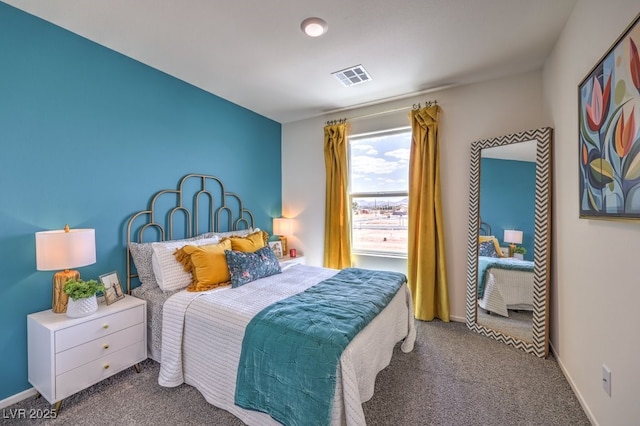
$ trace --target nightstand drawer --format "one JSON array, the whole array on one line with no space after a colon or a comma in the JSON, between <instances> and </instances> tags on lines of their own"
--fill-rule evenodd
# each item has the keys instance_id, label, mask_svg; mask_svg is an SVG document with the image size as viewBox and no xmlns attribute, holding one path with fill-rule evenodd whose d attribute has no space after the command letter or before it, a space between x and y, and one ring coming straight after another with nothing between
<instances>
[{"instance_id":1,"label":"nightstand drawer","mask_svg":"<svg viewBox=\"0 0 640 426\"><path fill-rule=\"evenodd\" d=\"M144 325L140 323L125 329L99 338L56 354L56 370L57 374L61 374L112 353L118 351L142 340L144 335Z\"/></svg>"},{"instance_id":2,"label":"nightstand drawer","mask_svg":"<svg viewBox=\"0 0 640 426\"><path fill-rule=\"evenodd\" d=\"M56 377L56 392L55 390L56 401L63 399L112 375L138 362L141 362L146 356L145 350L146 342L142 341L112 353L75 369L71 370Z\"/></svg>"},{"instance_id":3,"label":"nightstand drawer","mask_svg":"<svg viewBox=\"0 0 640 426\"><path fill-rule=\"evenodd\" d=\"M73 347L110 334L140 323L144 322L144 306L140 306L129 309L62 329L56 332L55 341L55 352L58 353Z\"/></svg>"}]
</instances>

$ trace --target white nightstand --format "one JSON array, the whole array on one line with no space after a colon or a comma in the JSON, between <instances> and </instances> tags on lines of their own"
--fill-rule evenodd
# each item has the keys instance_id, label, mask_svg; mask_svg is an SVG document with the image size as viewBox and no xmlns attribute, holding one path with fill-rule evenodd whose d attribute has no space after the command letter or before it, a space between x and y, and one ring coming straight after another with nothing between
<instances>
[{"instance_id":1,"label":"white nightstand","mask_svg":"<svg viewBox=\"0 0 640 426\"><path fill-rule=\"evenodd\" d=\"M110 305L100 304L97 312L89 316L78 318L69 318L65 314L55 313L49 310L27 315L28 347L28 380L41 395L58 410L63 399L125 369L134 365L139 372L139 363L147 358L146 331L146 301L128 295L124 298Z\"/></svg>"},{"instance_id":2,"label":"white nightstand","mask_svg":"<svg viewBox=\"0 0 640 426\"><path fill-rule=\"evenodd\" d=\"M286 256L284 257L279 259L280 266L283 270L297 264L305 264L305 260L304 256L300 256L294 257Z\"/></svg>"}]
</instances>

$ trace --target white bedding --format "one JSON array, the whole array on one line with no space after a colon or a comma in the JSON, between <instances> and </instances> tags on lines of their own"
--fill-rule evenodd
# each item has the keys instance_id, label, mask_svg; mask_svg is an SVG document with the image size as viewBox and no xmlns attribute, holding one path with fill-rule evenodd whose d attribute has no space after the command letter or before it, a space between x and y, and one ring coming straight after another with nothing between
<instances>
[{"instance_id":1,"label":"white bedding","mask_svg":"<svg viewBox=\"0 0 640 426\"><path fill-rule=\"evenodd\" d=\"M533 296L534 276L533 272L495 268L489 268L487 271L484 291L483 296L478 302L479 306L493 313L508 317L508 309L527 310L533 310Z\"/></svg>"},{"instance_id":2,"label":"white bedding","mask_svg":"<svg viewBox=\"0 0 640 426\"><path fill-rule=\"evenodd\" d=\"M210 403L232 413L249 425L275 425L279 424L268 415L260 412L242 409L234 404L235 386L237 369L245 327L254 315L270 304L299 292L333 275L339 271L302 265L295 265L279 274L258 280L235 289L223 288L201 293L179 292L165 302L163 310L162 356L159 383L163 386L176 386L186 383L196 387ZM382 312L352 340L343 353L338 366L336 389L332 411L332 425L366 425L361 404L373 396L375 378L378 372L389 364L395 344L404 339L401 348L404 353L413 350L416 335L410 290L405 283Z\"/></svg>"}]
</instances>

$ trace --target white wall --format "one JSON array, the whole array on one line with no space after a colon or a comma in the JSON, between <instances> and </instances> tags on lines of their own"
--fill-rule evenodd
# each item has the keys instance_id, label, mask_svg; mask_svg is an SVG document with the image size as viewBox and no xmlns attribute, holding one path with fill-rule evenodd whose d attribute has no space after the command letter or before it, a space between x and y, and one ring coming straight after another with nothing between
<instances>
[{"instance_id":1,"label":"white wall","mask_svg":"<svg viewBox=\"0 0 640 426\"><path fill-rule=\"evenodd\" d=\"M464 321L465 316L469 170L470 145L473 141L550 125L550 120L545 112L542 89L542 71L483 83L453 88L429 94L346 112L341 114L310 119L283 125L282 155L283 179L283 215L296 218L295 235L290 241L291 246L299 248L306 256L307 264L321 266L323 257L324 226L325 174L323 144L323 127L326 120L344 117L354 117L410 106L415 103L436 99L443 110L440 118L441 170L450 307L452 320ZM376 116L369 119L356 119L352 121L353 133L376 126L393 127L408 125L408 109L397 113ZM358 258L358 266L386 269L406 270L406 261L370 258L365 262Z\"/></svg>"},{"instance_id":2,"label":"white wall","mask_svg":"<svg viewBox=\"0 0 640 426\"><path fill-rule=\"evenodd\" d=\"M543 72L545 97L550 109L555 130L553 245L551 304L551 340L559 361L593 422L603 425L621 425L640 424L640 337L637 308L640 297L640 273L637 268L640 243L640 223L627 223L578 219L578 104L577 86L628 25L640 10L640 3L636 0L579 0ZM601 386L601 367L604 362L612 371L612 397L607 396Z\"/></svg>"}]
</instances>

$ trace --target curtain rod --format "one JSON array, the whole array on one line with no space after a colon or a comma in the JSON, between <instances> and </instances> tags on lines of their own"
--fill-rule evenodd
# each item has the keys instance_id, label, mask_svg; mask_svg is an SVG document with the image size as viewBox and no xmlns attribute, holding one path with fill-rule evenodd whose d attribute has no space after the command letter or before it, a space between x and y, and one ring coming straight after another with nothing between
<instances>
[{"instance_id":1,"label":"curtain rod","mask_svg":"<svg viewBox=\"0 0 640 426\"><path fill-rule=\"evenodd\" d=\"M396 112L412 109L414 110L422 108L421 104L417 103L410 106L392 109L383 111L345 118L327 121L326 124L328 125L332 124L336 124L347 121L352 121L361 119L368 118L380 115L384 115ZM424 107L426 108L437 104L437 99L432 101L426 101Z\"/></svg>"},{"instance_id":2,"label":"curtain rod","mask_svg":"<svg viewBox=\"0 0 640 426\"><path fill-rule=\"evenodd\" d=\"M365 114L348 118L346 119L350 121L366 118L372 117L380 115L384 115L400 111L412 109L414 107L412 107L406 106L408 107L404 107L373 113Z\"/></svg>"}]
</instances>

